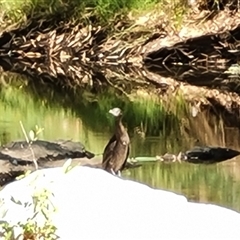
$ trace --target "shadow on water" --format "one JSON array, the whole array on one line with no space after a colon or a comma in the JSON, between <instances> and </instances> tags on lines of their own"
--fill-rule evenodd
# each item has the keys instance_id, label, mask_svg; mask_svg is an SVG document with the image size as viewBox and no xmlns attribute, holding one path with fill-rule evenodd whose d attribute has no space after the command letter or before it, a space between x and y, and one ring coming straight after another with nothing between
<instances>
[{"instance_id":1,"label":"shadow on water","mask_svg":"<svg viewBox=\"0 0 240 240\"><path fill-rule=\"evenodd\" d=\"M210 111L201 112L194 119L189 113L189 106L181 99L171 99L171 101L163 101L153 94L149 94L140 89L134 89L125 95L114 88L103 85L97 88L87 87L85 89L73 90L58 88L52 84L44 84L40 82L30 82L18 75L8 74L2 81L0 92L0 138L1 144L14 140L24 138L19 123L20 119L28 131L37 124L45 129L39 138L51 140L58 139L71 139L82 142L88 149L96 153L102 153L105 145L108 141L112 133L113 120L107 111L114 106L118 106L124 109L125 114L124 119L131 137L131 157L154 156L166 153L177 153L188 150L195 145L209 145L226 146L239 150L240 136L238 128L234 128L224 123L220 116L213 115ZM125 177L145 183L151 186L170 190L186 195L191 201L212 202L240 211L240 193L239 189L240 181L240 170L239 158L224 163L213 165L196 165L185 163L180 164L148 163L139 168L128 170L124 173Z\"/></svg>"}]
</instances>

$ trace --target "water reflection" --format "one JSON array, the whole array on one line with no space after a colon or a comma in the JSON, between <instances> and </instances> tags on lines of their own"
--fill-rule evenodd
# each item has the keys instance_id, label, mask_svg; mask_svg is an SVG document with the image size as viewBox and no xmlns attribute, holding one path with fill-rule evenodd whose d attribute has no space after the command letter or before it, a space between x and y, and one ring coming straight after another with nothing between
<instances>
[{"instance_id":1,"label":"water reflection","mask_svg":"<svg viewBox=\"0 0 240 240\"><path fill-rule=\"evenodd\" d=\"M209 112L202 112L194 118L189 114L187 105L180 101L166 107L154 94L140 95L132 101L118 93L112 88L102 87L99 91L90 89L72 91L54 87L50 83L49 85L38 83L27 82L23 78L17 75L9 75L12 83L0 89L0 136L1 145L15 139L24 139L19 123L20 119L27 130L33 129L36 124L46 129L41 133L40 138L48 140L61 139L71 139L82 142L90 151L101 154L112 133L112 118L107 112L112 106L119 106L125 109L124 121L128 128L132 140L131 147L131 157L148 156L154 156L166 153L177 153L187 150L197 144L227 146L239 150L240 136L238 129L227 126L219 117L215 117ZM191 200L196 201L217 203L240 211L240 187L239 158L221 164L208 166L187 164L187 163L177 164L152 163L144 164L142 168L133 169L124 173L126 177L146 183L150 186L166 189L185 194Z\"/></svg>"},{"instance_id":2,"label":"water reflection","mask_svg":"<svg viewBox=\"0 0 240 240\"><path fill-rule=\"evenodd\" d=\"M148 164L144 164L141 168L132 169L124 173L127 178L136 180L140 182L145 183L152 187L170 190L176 193L183 194L191 201L209 203L213 203L228 207L235 210L240 211L240 205L239 201L240 193L240 165L235 162L240 159L232 160L231 161L215 165L195 165L187 163L182 163L168 164L160 162Z\"/></svg>"}]
</instances>

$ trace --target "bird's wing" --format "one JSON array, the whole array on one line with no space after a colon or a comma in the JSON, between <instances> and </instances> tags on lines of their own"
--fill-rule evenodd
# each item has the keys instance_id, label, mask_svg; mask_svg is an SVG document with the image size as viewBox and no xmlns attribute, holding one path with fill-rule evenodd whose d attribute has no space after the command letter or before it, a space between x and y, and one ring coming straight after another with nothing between
<instances>
[{"instance_id":1,"label":"bird's wing","mask_svg":"<svg viewBox=\"0 0 240 240\"><path fill-rule=\"evenodd\" d=\"M104 150L103 154L103 158L104 160L104 156L109 150L113 150L116 143L116 139L117 141L116 136L115 134L114 134L109 141Z\"/></svg>"},{"instance_id":2,"label":"bird's wing","mask_svg":"<svg viewBox=\"0 0 240 240\"><path fill-rule=\"evenodd\" d=\"M103 159L102 164L104 169L106 167L106 163L107 165L110 161L112 157L113 151L116 144L116 135L114 134L109 141L104 150L103 155Z\"/></svg>"},{"instance_id":3,"label":"bird's wing","mask_svg":"<svg viewBox=\"0 0 240 240\"><path fill-rule=\"evenodd\" d=\"M126 166L127 160L129 156L130 150L130 145L128 145L127 154L125 160L121 169L119 170L122 171Z\"/></svg>"}]
</instances>

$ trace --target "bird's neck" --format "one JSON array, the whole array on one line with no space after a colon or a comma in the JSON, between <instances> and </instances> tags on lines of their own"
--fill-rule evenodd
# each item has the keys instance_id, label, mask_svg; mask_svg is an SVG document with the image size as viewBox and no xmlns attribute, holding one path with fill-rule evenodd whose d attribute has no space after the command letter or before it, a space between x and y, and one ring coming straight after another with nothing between
<instances>
[{"instance_id":1,"label":"bird's neck","mask_svg":"<svg viewBox=\"0 0 240 240\"><path fill-rule=\"evenodd\" d=\"M120 133L121 132L125 131L125 128L122 122L122 116L118 116L120 117L116 118L115 125L116 127L116 131Z\"/></svg>"}]
</instances>

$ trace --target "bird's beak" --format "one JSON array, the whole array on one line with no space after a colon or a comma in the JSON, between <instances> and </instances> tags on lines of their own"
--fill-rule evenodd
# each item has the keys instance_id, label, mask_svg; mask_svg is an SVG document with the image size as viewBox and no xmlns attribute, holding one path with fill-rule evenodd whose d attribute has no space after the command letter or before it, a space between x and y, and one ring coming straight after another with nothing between
<instances>
[{"instance_id":1,"label":"bird's beak","mask_svg":"<svg viewBox=\"0 0 240 240\"><path fill-rule=\"evenodd\" d=\"M112 109L110 111L109 109L109 114L110 112L113 116L117 117L117 116L116 112Z\"/></svg>"}]
</instances>

